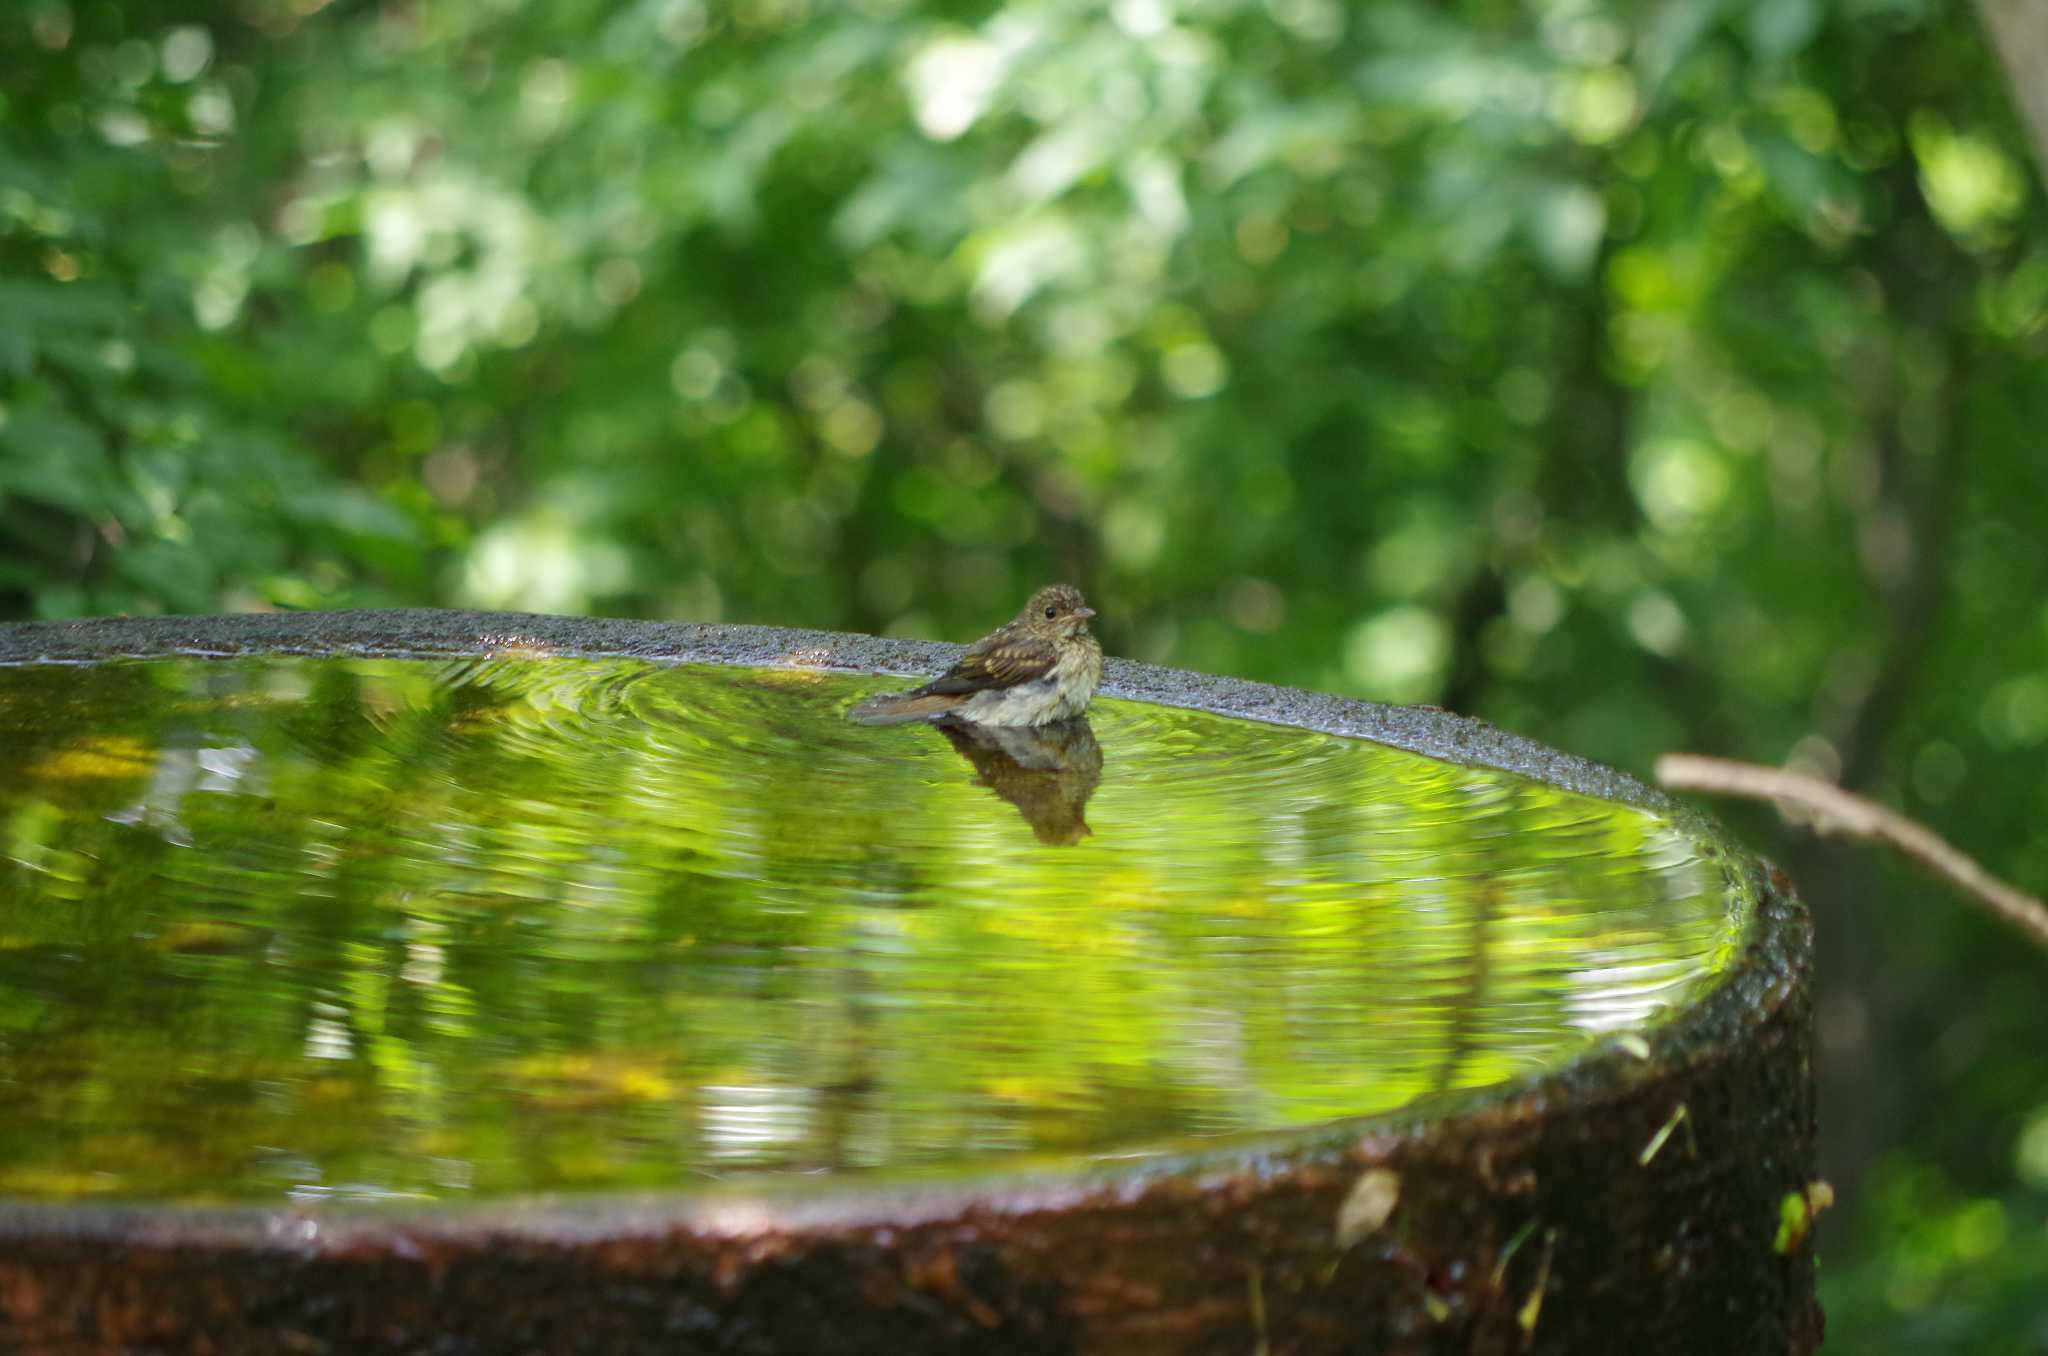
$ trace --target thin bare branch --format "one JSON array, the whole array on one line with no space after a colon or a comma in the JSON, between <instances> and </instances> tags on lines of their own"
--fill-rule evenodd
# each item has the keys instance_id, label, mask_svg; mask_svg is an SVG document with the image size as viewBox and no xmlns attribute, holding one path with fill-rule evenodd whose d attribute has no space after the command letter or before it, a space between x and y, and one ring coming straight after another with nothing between
<instances>
[{"instance_id":1,"label":"thin bare branch","mask_svg":"<svg viewBox=\"0 0 2048 1356\"><path fill-rule=\"evenodd\" d=\"M2048 182L2048 6L2037 0L1977 0L1977 9L2008 78L2022 123L2028 130L2044 182Z\"/></svg>"},{"instance_id":2,"label":"thin bare branch","mask_svg":"<svg viewBox=\"0 0 2048 1356\"><path fill-rule=\"evenodd\" d=\"M1789 819L1808 824L1817 834L1846 836L1885 844L1918 862L1996 916L2029 935L2038 944L2048 949L2048 904L1999 879L1924 825L1819 778L1778 768L1694 754L1666 754L1655 765L1655 778L1667 788L1774 801Z\"/></svg>"}]
</instances>

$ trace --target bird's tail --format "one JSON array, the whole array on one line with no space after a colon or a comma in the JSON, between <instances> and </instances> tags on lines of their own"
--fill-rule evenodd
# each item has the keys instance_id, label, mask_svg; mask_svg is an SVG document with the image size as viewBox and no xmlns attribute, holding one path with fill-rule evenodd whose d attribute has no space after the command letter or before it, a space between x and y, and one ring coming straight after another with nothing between
<instances>
[{"instance_id":1,"label":"bird's tail","mask_svg":"<svg viewBox=\"0 0 2048 1356\"><path fill-rule=\"evenodd\" d=\"M864 700L849 711L848 718L863 725L884 726L928 719L944 714L957 706L960 698L950 695L918 695L900 693L881 695Z\"/></svg>"}]
</instances>

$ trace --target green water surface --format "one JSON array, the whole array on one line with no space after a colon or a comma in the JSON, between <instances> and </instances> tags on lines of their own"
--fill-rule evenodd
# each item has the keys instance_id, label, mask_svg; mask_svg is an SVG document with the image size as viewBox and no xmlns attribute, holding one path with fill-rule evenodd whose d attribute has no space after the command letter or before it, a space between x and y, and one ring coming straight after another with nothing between
<instances>
[{"instance_id":1,"label":"green water surface","mask_svg":"<svg viewBox=\"0 0 2048 1356\"><path fill-rule=\"evenodd\" d=\"M1123 701L1098 701L1088 727L1003 739L849 724L844 708L888 681L811 673L516 655L485 660L166 660L0 670L0 1196L170 1200L461 1198L534 1190L688 1186L744 1174L921 1170L1197 1146L1211 1137L1394 1109L1432 1092L1489 1085L1551 1067L1696 997L1731 960L1750 906L1737 876L1712 850L1650 813L1356 741Z\"/></svg>"}]
</instances>

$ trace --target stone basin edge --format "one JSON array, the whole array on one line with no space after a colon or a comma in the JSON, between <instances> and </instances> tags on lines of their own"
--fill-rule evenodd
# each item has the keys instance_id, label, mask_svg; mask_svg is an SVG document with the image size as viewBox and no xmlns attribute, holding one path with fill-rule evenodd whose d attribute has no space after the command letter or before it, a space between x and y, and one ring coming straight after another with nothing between
<instances>
[{"instance_id":1,"label":"stone basin edge","mask_svg":"<svg viewBox=\"0 0 2048 1356\"><path fill-rule=\"evenodd\" d=\"M131 658L346 654L386 658L436 658L518 653L917 676L935 672L960 656L962 645L760 625L673 622L437 609L93 618L0 624L0 666L58 663L81 664ZM1705 820L1697 811L1629 775L1438 707L1391 705L1111 657L1106 663L1102 694L1370 740L1446 761L1517 773L1565 789L1642 808L1692 823Z\"/></svg>"}]
</instances>

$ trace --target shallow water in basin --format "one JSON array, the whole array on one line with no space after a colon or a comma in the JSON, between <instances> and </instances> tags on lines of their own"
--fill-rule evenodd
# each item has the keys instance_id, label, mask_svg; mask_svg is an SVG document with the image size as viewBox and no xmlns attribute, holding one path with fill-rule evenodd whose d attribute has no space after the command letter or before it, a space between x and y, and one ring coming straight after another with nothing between
<instances>
[{"instance_id":1,"label":"shallow water in basin","mask_svg":"<svg viewBox=\"0 0 2048 1356\"><path fill-rule=\"evenodd\" d=\"M537 1190L688 1186L750 1173L927 1171L1184 1148L1214 1137L1396 1109L1434 1092L1491 1085L1552 1067L1698 996L1734 957L1750 905L1730 865L1658 816L1502 775L1309 732L1105 699L1085 726L981 741L927 727L860 728L842 717L857 697L899 683L841 675L524 656L482 660L165 660L0 669L0 1197L183 1200L458 1198Z\"/></svg>"}]
</instances>

